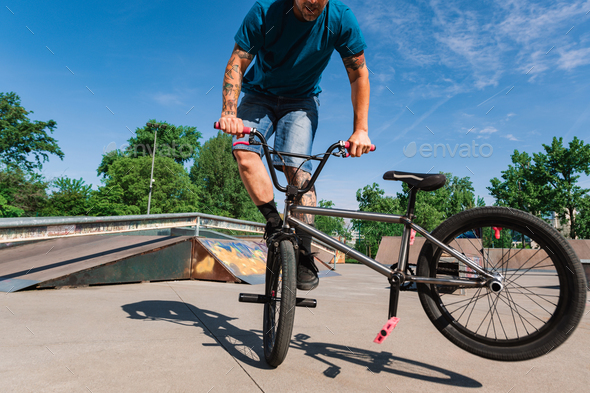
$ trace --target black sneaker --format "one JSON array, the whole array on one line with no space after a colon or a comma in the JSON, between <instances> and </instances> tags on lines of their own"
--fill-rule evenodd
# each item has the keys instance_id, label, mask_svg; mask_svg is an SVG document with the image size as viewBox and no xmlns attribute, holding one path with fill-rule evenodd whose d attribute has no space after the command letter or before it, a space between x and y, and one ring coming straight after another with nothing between
<instances>
[{"instance_id":1,"label":"black sneaker","mask_svg":"<svg viewBox=\"0 0 590 393\"><path fill-rule=\"evenodd\" d=\"M297 288L301 290L311 290L316 288L319 284L318 271L314 261L314 254L301 253L299 256L299 262L297 272Z\"/></svg>"},{"instance_id":2,"label":"black sneaker","mask_svg":"<svg viewBox=\"0 0 590 393\"><path fill-rule=\"evenodd\" d=\"M282 220L278 221L278 222L271 220L266 222L265 232L263 236L264 240L266 240L267 244L268 245L271 241L273 236L278 232L279 232L283 224Z\"/></svg>"}]
</instances>

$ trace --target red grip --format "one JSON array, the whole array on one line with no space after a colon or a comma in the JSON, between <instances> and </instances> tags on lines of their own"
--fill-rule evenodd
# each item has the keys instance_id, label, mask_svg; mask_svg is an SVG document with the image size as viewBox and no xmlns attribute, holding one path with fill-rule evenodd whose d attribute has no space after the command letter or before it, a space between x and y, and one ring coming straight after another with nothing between
<instances>
[{"instance_id":1,"label":"red grip","mask_svg":"<svg viewBox=\"0 0 590 393\"><path fill-rule=\"evenodd\" d=\"M347 140L345 143L345 148L348 149L350 148L350 144ZM376 150L376 146L373 144L372 143L370 150L370 151L374 151ZM350 155L348 152L347 155L344 157L349 157Z\"/></svg>"},{"instance_id":2,"label":"red grip","mask_svg":"<svg viewBox=\"0 0 590 393\"><path fill-rule=\"evenodd\" d=\"M374 151L376 150L376 146L373 144L372 143L370 150L370 151ZM348 149L349 149L350 145L349 141L345 142L345 148Z\"/></svg>"},{"instance_id":3,"label":"red grip","mask_svg":"<svg viewBox=\"0 0 590 393\"><path fill-rule=\"evenodd\" d=\"M253 128L244 126L243 130L243 134L251 134L249 133L253 130L251 129ZM214 128L216 129L220 129L220 125L219 122L215 122L214 124Z\"/></svg>"}]
</instances>

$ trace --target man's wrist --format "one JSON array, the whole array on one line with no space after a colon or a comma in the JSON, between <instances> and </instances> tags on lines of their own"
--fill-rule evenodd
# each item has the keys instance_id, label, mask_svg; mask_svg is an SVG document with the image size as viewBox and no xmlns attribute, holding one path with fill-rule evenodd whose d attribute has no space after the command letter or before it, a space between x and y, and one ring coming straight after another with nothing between
<instances>
[{"instance_id":1,"label":"man's wrist","mask_svg":"<svg viewBox=\"0 0 590 393\"><path fill-rule=\"evenodd\" d=\"M237 117L237 115L235 111L224 111L221 113L221 117L229 117L233 118Z\"/></svg>"}]
</instances>

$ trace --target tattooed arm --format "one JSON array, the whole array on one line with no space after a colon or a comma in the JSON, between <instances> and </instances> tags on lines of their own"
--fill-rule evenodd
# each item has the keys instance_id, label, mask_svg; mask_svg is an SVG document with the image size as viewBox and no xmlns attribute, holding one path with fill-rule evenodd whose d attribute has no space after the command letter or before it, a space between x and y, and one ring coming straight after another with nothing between
<instances>
[{"instance_id":1,"label":"tattooed arm","mask_svg":"<svg viewBox=\"0 0 590 393\"><path fill-rule=\"evenodd\" d=\"M226 67L222 87L222 110L221 117L219 121L222 130L229 134L234 134L240 137L242 136L243 124L241 120L237 118L237 111L238 99L240 94L243 74L251 62L254 56L241 48L236 44Z\"/></svg>"},{"instance_id":2,"label":"tattooed arm","mask_svg":"<svg viewBox=\"0 0 590 393\"><path fill-rule=\"evenodd\" d=\"M347 140L351 143L350 154L354 157L358 157L364 153L369 153L371 142L368 136L368 116L370 89L369 78L369 73L365 63L364 50L352 56L343 58L343 60L349 79L351 86L351 96L354 113L353 135Z\"/></svg>"}]
</instances>

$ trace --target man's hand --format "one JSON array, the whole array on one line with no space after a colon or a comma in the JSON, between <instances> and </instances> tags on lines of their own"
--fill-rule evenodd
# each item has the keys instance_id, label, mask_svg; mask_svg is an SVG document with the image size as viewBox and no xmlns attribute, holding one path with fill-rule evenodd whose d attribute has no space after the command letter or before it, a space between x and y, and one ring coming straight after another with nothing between
<instances>
[{"instance_id":1,"label":"man's hand","mask_svg":"<svg viewBox=\"0 0 590 393\"><path fill-rule=\"evenodd\" d=\"M219 120L220 128L222 131L230 135L234 135L238 138L244 138L243 129L244 127L242 119L238 118L234 116L222 116Z\"/></svg>"},{"instance_id":2,"label":"man's hand","mask_svg":"<svg viewBox=\"0 0 590 393\"><path fill-rule=\"evenodd\" d=\"M371 141L368 135L367 131L361 130L357 130L352 134L348 140L350 144L349 152L352 157L359 157L363 154L365 154L369 152L371 148Z\"/></svg>"}]
</instances>

